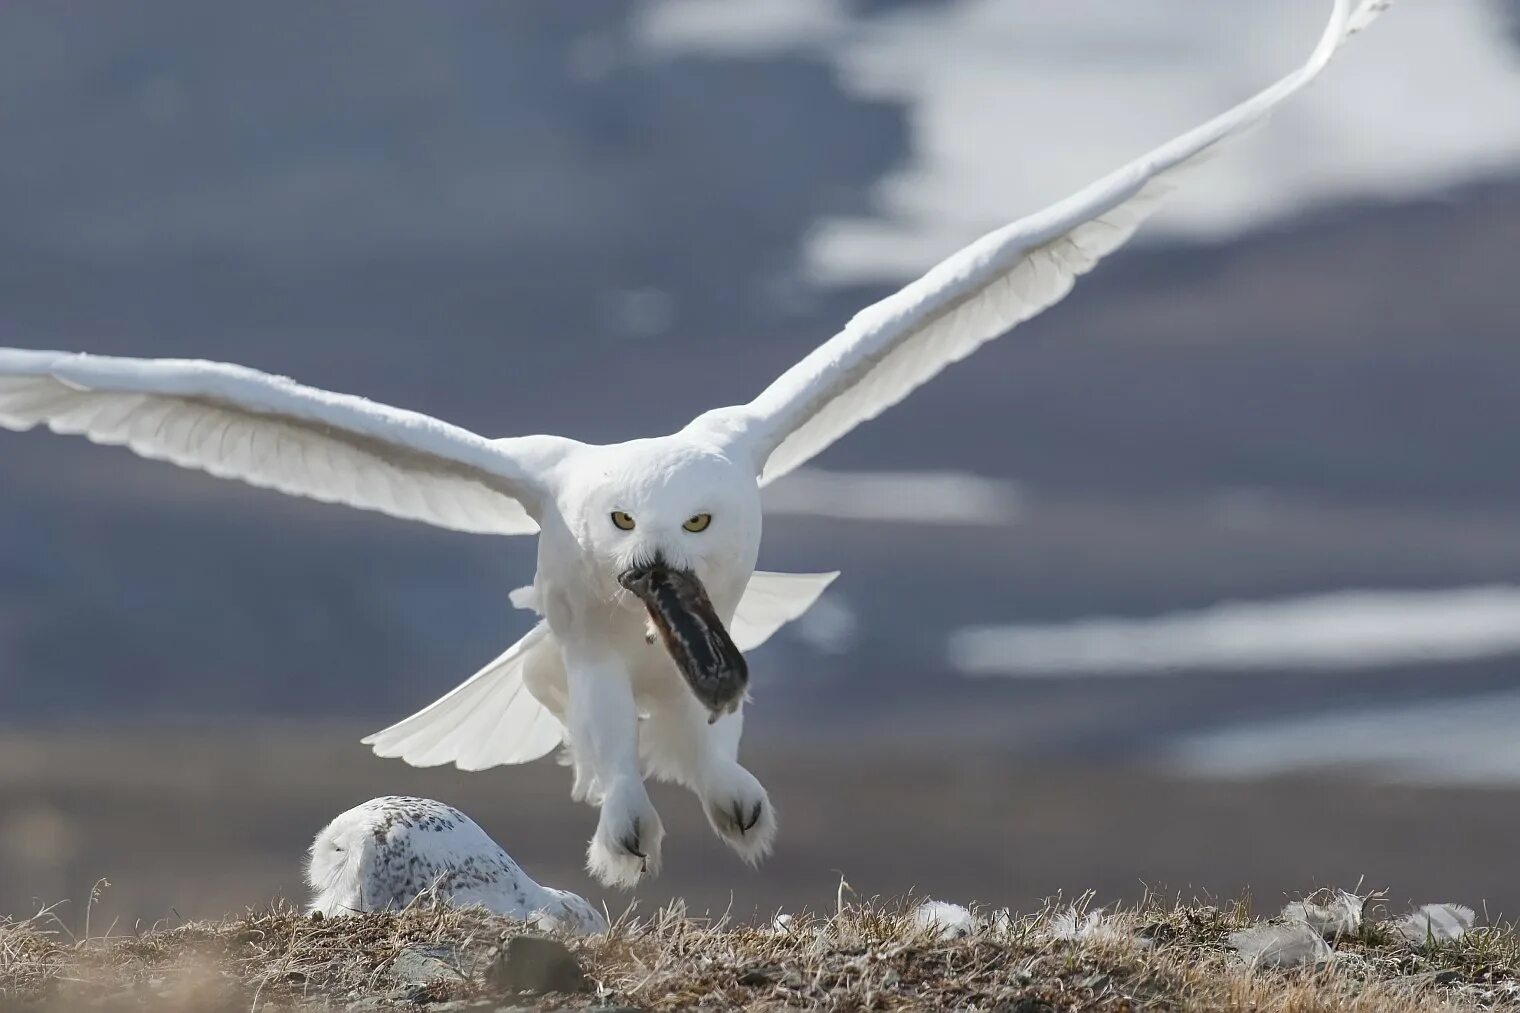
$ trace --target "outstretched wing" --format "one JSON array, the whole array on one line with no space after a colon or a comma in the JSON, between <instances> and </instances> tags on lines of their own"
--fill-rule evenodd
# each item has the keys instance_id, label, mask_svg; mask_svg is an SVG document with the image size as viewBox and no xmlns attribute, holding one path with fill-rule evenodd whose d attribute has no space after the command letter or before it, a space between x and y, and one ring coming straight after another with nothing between
<instances>
[{"instance_id":1,"label":"outstretched wing","mask_svg":"<svg viewBox=\"0 0 1520 1013\"><path fill-rule=\"evenodd\" d=\"M1127 240L1175 186L1181 172L1218 144L1260 121L1272 108L1314 79L1344 41L1386 8L1391 0L1336 0L1329 23L1308 63L1253 98L1130 163L1056 205L986 235L944 261L904 289L858 313L841 332L782 375L748 405L711 411L693 423L716 430L751 453L767 483L811 458L862 422L875 417L948 366L1064 297L1078 277Z\"/></svg>"},{"instance_id":2,"label":"outstretched wing","mask_svg":"<svg viewBox=\"0 0 1520 1013\"><path fill-rule=\"evenodd\" d=\"M521 639L463 683L421 711L361 740L382 757L397 757L416 767L455 763L461 770L474 771L497 765L532 762L553 750L563 739L563 724L528 690L525 678L527 666L537 651L540 663L558 663L558 648L546 623L540 623Z\"/></svg>"},{"instance_id":3,"label":"outstretched wing","mask_svg":"<svg viewBox=\"0 0 1520 1013\"><path fill-rule=\"evenodd\" d=\"M737 607L729 632L736 646L743 652L753 650L765 643L778 629L807 612L830 584L839 576L839 571L802 574L757 571L753 573Z\"/></svg>"},{"instance_id":4,"label":"outstretched wing","mask_svg":"<svg viewBox=\"0 0 1520 1013\"><path fill-rule=\"evenodd\" d=\"M19 431L43 424L57 433L80 434L97 443L126 446L138 454L292 494L367 509L460 531L497 534L530 533L537 529L528 511L543 494L535 470L571 442L545 437L492 441L435 419L352 396L327 392L240 366L194 360L150 360L0 348L0 426Z\"/></svg>"}]
</instances>

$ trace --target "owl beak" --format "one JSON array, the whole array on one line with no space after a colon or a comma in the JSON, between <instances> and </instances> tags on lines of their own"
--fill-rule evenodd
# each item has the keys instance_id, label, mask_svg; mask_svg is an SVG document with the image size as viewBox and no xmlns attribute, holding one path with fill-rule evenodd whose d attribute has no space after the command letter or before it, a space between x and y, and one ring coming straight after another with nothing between
<instances>
[{"instance_id":1,"label":"owl beak","mask_svg":"<svg viewBox=\"0 0 1520 1013\"><path fill-rule=\"evenodd\" d=\"M716 612L701 581L689 570L668 566L658 558L653 563L628 570L619 577L619 584L643 601L653 627L698 700L708 708L712 720L737 709L747 687L747 664Z\"/></svg>"}]
</instances>

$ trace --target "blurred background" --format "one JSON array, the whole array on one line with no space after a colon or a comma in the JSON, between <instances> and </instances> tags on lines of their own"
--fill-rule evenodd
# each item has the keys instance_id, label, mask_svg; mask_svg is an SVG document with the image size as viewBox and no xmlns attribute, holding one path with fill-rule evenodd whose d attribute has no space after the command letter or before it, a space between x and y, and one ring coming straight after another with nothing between
<instances>
[{"instance_id":1,"label":"blurred background","mask_svg":"<svg viewBox=\"0 0 1520 1013\"><path fill-rule=\"evenodd\" d=\"M936 380L772 490L762 568L844 572L816 609L756 653L746 759L779 804L783 828L775 858L752 872L714 842L689 795L655 791L669 830L665 873L635 896L742 914L833 903L841 875L857 891L1019 905L1094 888L1105 902L1157 891L1280 899L1322 885L1389 887L1394 897L1516 910L1520 823L1520 342L1520 2L1405 0L1272 121L1199 172L1150 228L1057 307ZM1236 4L1199 0L698 0L332 5L150 1L0 4L0 344L230 360L440 416L490 436L553 432L595 442L674 431L699 409L746 400L850 317L984 231L1057 198L1269 83L1304 59L1329 0ZM93 882L110 879L93 924L216 915L300 892L302 850L323 822L376 793L421 793L460 804L541 880L611 900L579 870L595 813L568 800L569 773L550 762L465 775L373 758L357 739L435 699L519 636L530 621L505 596L532 577L532 539L478 539L261 492L47 434L0 434L0 913L65 899L76 925Z\"/></svg>"}]
</instances>

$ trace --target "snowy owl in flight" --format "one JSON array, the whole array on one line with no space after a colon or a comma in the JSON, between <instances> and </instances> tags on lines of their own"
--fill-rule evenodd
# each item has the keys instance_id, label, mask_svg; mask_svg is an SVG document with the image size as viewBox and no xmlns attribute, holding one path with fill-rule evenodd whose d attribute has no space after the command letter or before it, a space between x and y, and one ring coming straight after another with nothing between
<instances>
[{"instance_id":1,"label":"snowy owl in flight","mask_svg":"<svg viewBox=\"0 0 1520 1013\"><path fill-rule=\"evenodd\" d=\"M366 740L379 753L423 766L452 762L467 770L536 759L564 741L574 768L574 797L601 806L587 867L606 884L629 887L659 866L663 828L643 785L647 775L678 782L696 793L714 831L746 861L757 863L772 847L777 817L763 787L737 760L747 676L743 652L806 609L832 576L755 573L761 530L761 487L799 466L973 350L1061 299L1081 275L1125 241L1208 150L1252 125L1319 74L1342 43L1386 7L1386 0L1335 0L1328 26L1306 64L1262 92L1046 209L985 235L897 293L866 309L747 404L705 411L676 434L597 446L548 435L490 440L435 419L231 365L199 361L133 359L39 351L0 350L0 425L17 430L43 425L215 475L463 531L497 535L539 533L533 584L513 597L544 620L483 670L435 704Z\"/></svg>"}]
</instances>

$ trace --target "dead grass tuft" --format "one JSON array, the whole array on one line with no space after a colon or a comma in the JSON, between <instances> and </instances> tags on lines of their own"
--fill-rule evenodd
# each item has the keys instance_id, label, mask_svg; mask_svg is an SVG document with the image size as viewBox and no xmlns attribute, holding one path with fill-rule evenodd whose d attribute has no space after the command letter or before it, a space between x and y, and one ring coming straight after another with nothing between
<instances>
[{"instance_id":1,"label":"dead grass tuft","mask_svg":"<svg viewBox=\"0 0 1520 1013\"><path fill-rule=\"evenodd\" d=\"M1520 941L1510 928L1480 928L1453 942L1413 948L1375 918L1333 943L1334 958L1315 966L1288 970L1251 969L1229 946L1229 935L1251 924L1244 904L1221 906L1152 902L1125 911L1102 913L1062 906L1026 916L977 911L970 927L954 939L913 918L914 903L843 903L831 914L799 914L780 926L756 926L693 918L677 906L646 915L626 914L605 937L563 940L580 961L596 991L544 997L502 996L488 971L509 938L527 933L523 925L478 911L419 904L405 911L321 920L284 905L223 920L75 940L47 910L29 919L0 922L0 1008L195 1010L398 1008L488 1009L536 1002L541 1010L589 1007L895 1010L969 1009L1017 1012L1248 1009L1262 1013L1402 1013L1467 1010L1520 1011Z\"/></svg>"}]
</instances>

